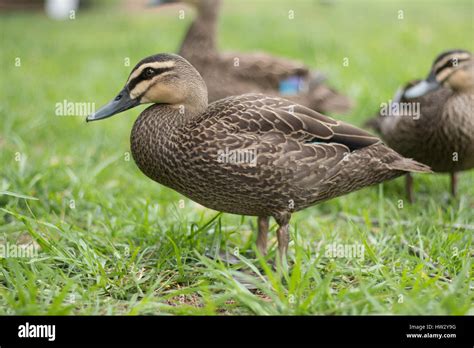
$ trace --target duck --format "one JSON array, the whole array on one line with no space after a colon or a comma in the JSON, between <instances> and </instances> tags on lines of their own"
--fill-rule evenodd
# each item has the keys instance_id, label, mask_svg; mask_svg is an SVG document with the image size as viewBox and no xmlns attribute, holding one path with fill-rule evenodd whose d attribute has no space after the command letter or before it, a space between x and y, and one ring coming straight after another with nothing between
<instances>
[{"instance_id":1,"label":"duck","mask_svg":"<svg viewBox=\"0 0 474 348\"><path fill-rule=\"evenodd\" d=\"M402 156L382 143L380 139L364 130L326 116L306 107L279 97L255 93L231 96L209 104L205 81L194 67L180 55L161 53L142 59L132 70L123 88L113 100L87 117L87 122L101 120L142 104L152 104L139 115L133 126L130 139L132 156L140 171L154 181L171 189L210 209L233 214L256 216L258 221L257 250L262 255L266 255L270 216L277 222L278 260L285 260L289 243L289 223L292 214L320 202L411 172L430 172L429 167Z\"/></svg>"},{"instance_id":2,"label":"duck","mask_svg":"<svg viewBox=\"0 0 474 348\"><path fill-rule=\"evenodd\" d=\"M366 125L378 132L386 143L400 154L414 159L431 167L435 173L449 173L451 185L450 191L452 198L456 196L459 172L472 169L474 165L474 62L471 52L461 49L443 51L435 58L428 75L425 79L411 81L402 88L398 90L393 99L392 105L398 110L394 113L386 114L379 113L375 118L369 120ZM413 203L413 177L407 173L406 180L406 193L409 201Z\"/></svg>"},{"instance_id":3,"label":"duck","mask_svg":"<svg viewBox=\"0 0 474 348\"><path fill-rule=\"evenodd\" d=\"M200 72L208 87L209 102L215 101L230 96L243 94L251 92L283 97L321 112L330 112L341 114L348 112L352 106L350 99L324 84L326 77L323 73L313 70L301 62L260 52L249 53L235 52L218 52L216 42L217 23L221 0L161 0L160 4L175 3L184 3L196 9L197 15L187 31L177 54L185 58Z\"/></svg>"}]
</instances>

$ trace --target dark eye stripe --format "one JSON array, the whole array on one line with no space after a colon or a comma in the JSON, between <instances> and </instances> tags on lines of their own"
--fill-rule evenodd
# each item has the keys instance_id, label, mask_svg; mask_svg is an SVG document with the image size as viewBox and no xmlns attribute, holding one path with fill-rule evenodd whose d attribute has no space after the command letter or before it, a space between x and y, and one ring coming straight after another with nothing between
<instances>
[{"instance_id":1,"label":"dark eye stripe","mask_svg":"<svg viewBox=\"0 0 474 348\"><path fill-rule=\"evenodd\" d=\"M451 58L446 63L439 67L435 69L435 74L437 74L441 71L445 69L445 68L452 67L454 62L455 61L453 60L457 58ZM470 58L467 58L463 59L458 59L457 62L458 65L462 62L470 60L468 59Z\"/></svg>"},{"instance_id":2,"label":"dark eye stripe","mask_svg":"<svg viewBox=\"0 0 474 348\"><path fill-rule=\"evenodd\" d=\"M165 67L161 68L154 68L154 75L145 77L145 72L148 68L144 69L141 74L131 80L128 85L129 91L132 91L136 86L136 85L142 81L150 79L163 73L168 71L173 70L173 67Z\"/></svg>"},{"instance_id":3,"label":"dark eye stripe","mask_svg":"<svg viewBox=\"0 0 474 348\"><path fill-rule=\"evenodd\" d=\"M144 78L148 78L154 76L155 72L156 71L152 68L146 68L141 72L141 76Z\"/></svg>"}]
</instances>

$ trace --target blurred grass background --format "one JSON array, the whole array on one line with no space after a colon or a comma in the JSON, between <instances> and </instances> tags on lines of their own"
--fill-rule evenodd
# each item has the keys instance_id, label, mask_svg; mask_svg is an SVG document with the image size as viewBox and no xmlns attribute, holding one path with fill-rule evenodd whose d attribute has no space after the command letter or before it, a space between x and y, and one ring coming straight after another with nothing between
<instances>
[{"instance_id":1,"label":"blurred grass background","mask_svg":"<svg viewBox=\"0 0 474 348\"><path fill-rule=\"evenodd\" d=\"M0 165L0 241L12 244L28 239L42 246L38 259L0 259L0 314L355 314L378 313L413 314L473 314L472 240L474 201L474 172L462 173L458 199L450 200L447 175L415 175L415 204L399 208L399 201L404 199L403 178L318 205L293 216L291 258L296 263L281 280L268 268L256 291L250 292L233 279L237 271L203 256L212 248L238 250L245 255L252 249L256 227L254 219L228 215L215 216L216 212L201 208L184 197L145 178L129 158L129 132L142 106L103 122L86 124L83 117L55 117L56 103L66 101L104 104L121 89L131 68L143 57L160 52L175 52L193 16L192 10L181 5L146 11L132 11L114 1L102 1L101 5L77 12L75 20L52 21L41 13L0 13L1 44ZM351 97L357 105L350 114L336 116L361 126L405 81L426 75L436 54L450 48L474 49L474 2L469 0L443 1L309 1L226 0L222 8L219 25L219 48L238 52L261 50L299 60L326 73L330 84ZM366 245L365 259L324 258L324 247L332 243ZM184 21L177 17L180 8L186 9ZM15 58L21 58L21 67L15 67ZM288 10L294 11L294 19L288 19ZM37 199L19 198L20 193ZM347 56L350 65L342 66ZM128 57L131 66L123 65Z\"/></svg>"}]
</instances>

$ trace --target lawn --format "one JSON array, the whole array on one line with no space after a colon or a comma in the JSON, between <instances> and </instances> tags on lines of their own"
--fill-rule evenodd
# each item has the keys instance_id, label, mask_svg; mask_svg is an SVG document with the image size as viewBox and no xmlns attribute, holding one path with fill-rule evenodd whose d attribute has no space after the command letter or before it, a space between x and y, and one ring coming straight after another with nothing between
<instances>
[{"instance_id":1,"label":"lawn","mask_svg":"<svg viewBox=\"0 0 474 348\"><path fill-rule=\"evenodd\" d=\"M415 175L415 204L405 202L403 178L337 198L293 215L288 269L278 272L254 256L256 218L222 214L202 207L175 192L153 182L140 173L129 154L129 133L141 107L105 121L86 125L84 117L55 116L56 104L65 101L104 104L121 89L131 68L140 59L153 53L175 51L193 15L189 10L184 20L178 19L176 6L159 11L131 12L116 10L110 1L100 7L77 12L75 20L51 21L40 13L1 13L0 148L0 244L7 246L35 246L35 257L6 257L0 259L0 314L193 314L474 314L473 291L474 171L461 174L458 198L450 199L447 175ZM360 126L407 80L425 76L436 54L450 48L474 49L473 1L334 1L329 5L322 1L228 1L223 5L219 28L219 47L237 51L261 50L301 60L325 72L331 84L357 102L351 114L335 116ZM328 255L330 246L363 248L363 255ZM241 261L230 266L212 257L219 251L237 254ZM272 220L269 260L274 257L276 245L275 225ZM294 19L287 18L290 10L294 11ZM242 284L252 284L252 290Z\"/></svg>"}]
</instances>

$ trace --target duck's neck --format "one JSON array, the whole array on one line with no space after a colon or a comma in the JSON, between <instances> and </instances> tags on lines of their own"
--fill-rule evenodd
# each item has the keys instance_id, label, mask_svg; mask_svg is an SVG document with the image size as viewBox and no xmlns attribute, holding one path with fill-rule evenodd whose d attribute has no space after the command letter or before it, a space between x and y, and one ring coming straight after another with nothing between
<instances>
[{"instance_id":1,"label":"duck's neck","mask_svg":"<svg viewBox=\"0 0 474 348\"><path fill-rule=\"evenodd\" d=\"M470 80L466 82L465 83L465 84L459 88L453 88L454 92L457 94L461 94L470 95L474 94L474 80Z\"/></svg>"},{"instance_id":2,"label":"duck's neck","mask_svg":"<svg viewBox=\"0 0 474 348\"><path fill-rule=\"evenodd\" d=\"M201 53L210 54L216 53L216 32L217 20L220 3L218 0L201 0L197 7L197 16L196 18L188 30L180 49L179 54L184 57L187 58L197 55Z\"/></svg>"},{"instance_id":3,"label":"duck's neck","mask_svg":"<svg viewBox=\"0 0 474 348\"><path fill-rule=\"evenodd\" d=\"M193 120L199 117L205 111L207 107L207 102L206 104L194 105L180 105L158 104L153 105L156 111L154 117L158 119L157 123L160 129L158 131L162 130L168 132L173 129L179 129L183 127Z\"/></svg>"},{"instance_id":4,"label":"duck's neck","mask_svg":"<svg viewBox=\"0 0 474 348\"><path fill-rule=\"evenodd\" d=\"M182 150L182 143L187 133L186 126L194 120L202 115L207 108L207 93L204 98L201 98L201 102L184 105L155 104L143 111L135 122L131 135L131 149L133 158L140 169L143 173L154 180L174 189L178 189L172 166L170 168L170 162L177 153Z\"/></svg>"}]
</instances>

